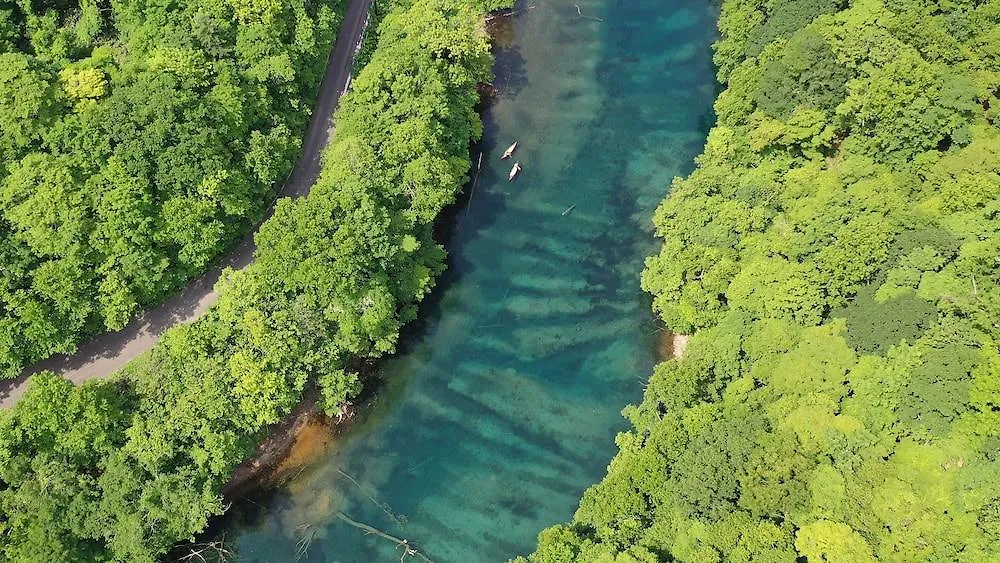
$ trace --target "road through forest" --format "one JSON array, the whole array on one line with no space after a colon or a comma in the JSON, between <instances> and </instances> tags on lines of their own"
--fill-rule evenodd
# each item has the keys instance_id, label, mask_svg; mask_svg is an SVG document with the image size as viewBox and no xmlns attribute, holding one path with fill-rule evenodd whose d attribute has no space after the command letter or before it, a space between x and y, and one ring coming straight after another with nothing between
<instances>
[{"instance_id":1,"label":"road through forest","mask_svg":"<svg viewBox=\"0 0 1000 563\"><path fill-rule=\"evenodd\" d=\"M90 379L108 376L142 353L153 347L165 331L175 325L193 321L206 312L218 299L214 286L225 268L242 269L251 262L255 249L254 230L208 272L193 280L186 288L163 303L141 314L120 331L101 334L82 344L74 354L61 354L29 367L17 379L0 381L0 409L12 406L27 389L29 375L45 370L51 370L78 384ZM350 79L354 56L358 49L365 29L372 0L350 0L347 11L338 31L303 144L298 162L277 197L300 197L308 194L319 173L321 155L333 131L333 112ZM265 216L265 220L273 213L273 202Z\"/></svg>"}]
</instances>

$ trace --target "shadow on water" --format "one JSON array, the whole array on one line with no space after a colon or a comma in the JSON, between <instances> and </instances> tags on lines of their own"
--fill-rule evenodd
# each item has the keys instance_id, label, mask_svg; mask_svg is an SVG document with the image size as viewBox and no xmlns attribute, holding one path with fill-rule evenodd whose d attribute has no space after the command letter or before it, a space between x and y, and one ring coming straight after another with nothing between
<instances>
[{"instance_id":1,"label":"shadow on water","mask_svg":"<svg viewBox=\"0 0 1000 563\"><path fill-rule=\"evenodd\" d=\"M505 199L502 195L487 191L477 193L479 184L494 184L499 181L496 171L490 167L490 156L500 152L501 143L506 143L500 137L501 131L489 109L497 103L498 99L487 99L478 107L483 123L484 137L470 147L471 166L468 181L454 203L443 210L435 224L434 233L435 240L440 241L449 252L445 260L447 268L436 280L434 290L422 300L419 317L402 328L397 352L392 357L405 356L411 347L425 340L429 327L436 326L445 312L442 302L452 285L459 282L462 275L466 275L477 266L472 260L450 251L454 241L475 236L476 232L487 229L505 213ZM509 94L509 81L499 76L493 81L501 99ZM520 57L514 49L504 49L494 54L497 62ZM469 218L474 205L476 209L475 217Z\"/></svg>"},{"instance_id":2,"label":"shadow on water","mask_svg":"<svg viewBox=\"0 0 1000 563\"><path fill-rule=\"evenodd\" d=\"M493 193L480 194L477 200L473 186L482 182L496 183L495 171L483 170L488 164L487 156L497 152L500 130L489 109L498 101L491 97L485 98L478 110L483 118L484 137L470 147L471 165L468 181L456 201L442 212L434 228L435 240L444 241L448 249L452 240L488 227L504 212L504 197ZM269 515L264 506L279 507L290 504L283 501L285 493L280 487L290 480L307 476L312 467L331 446L317 439L317 445L311 453L304 452L301 469L286 476L274 486L268 486L251 491L235 500L237 507L224 517L213 521L204 538L223 537L227 528L255 528L263 525ZM468 272L476 266L472 261L450 253L446 259L448 269L438 277L434 290L422 301L420 317L402 328L397 352L388 359L407 355L412 348L426 339L429 328L437 325L444 311L441 303L450 286L459 281L458 271ZM408 378L397 377L386 380L381 370L376 368L370 385L372 394L358 411L353 424L360 426L377 425L402 397ZM499 99L527 84L523 61L512 42L513 34L511 25L492 26L491 31L499 28L504 44L494 36L496 62L509 70L493 80ZM474 222L468 216L474 202L484 210L478 210ZM332 436L335 430L327 429Z\"/></svg>"},{"instance_id":3,"label":"shadow on water","mask_svg":"<svg viewBox=\"0 0 1000 563\"><path fill-rule=\"evenodd\" d=\"M360 421L327 452L281 488L257 494L215 526L214 537L226 537L239 552L240 561L396 561L401 556L392 543L364 533L337 518L337 512L416 543L435 561L499 561L529 550L542 527L571 517L583 489L600 478L614 451L614 434L625 427L619 409L641 395L641 386L657 357L657 326L638 281L644 258L656 250L650 220L672 177L688 173L704 142L715 91L709 50L716 13L705 0L681 0L667 4L579 0L584 18L567 2L535 0L536 9L504 24L498 43L495 86L502 94L484 115L485 139L472 149L473 163L484 153L480 178L442 218L437 235L449 251L448 269L421 308L420 320L404 329L399 354L381 363L381 386ZM498 161L499 153L514 139L522 143L515 157L525 168L517 182L505 181L511 163Z\"/></svg>"}]
</instances>

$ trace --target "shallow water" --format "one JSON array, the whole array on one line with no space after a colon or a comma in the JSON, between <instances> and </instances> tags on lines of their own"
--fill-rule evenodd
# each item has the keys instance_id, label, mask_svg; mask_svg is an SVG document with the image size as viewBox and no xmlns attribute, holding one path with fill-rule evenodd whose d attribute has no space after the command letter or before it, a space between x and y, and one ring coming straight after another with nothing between
<instances>
[{"instance_id":1,"label":"shallow water","mask_svg":"<svg viewBox=\"0 0 1000 563\"><path fill-rule=\"evenodd\" d=\"M457 206L446 228L450 269L422 310L422 322L409 330L399 356L381 364L385 382L362 421L286 485L234 508L221 533L244 561L398 561L401 553L391 541L364 533L336 518L337 511L415 544L435 562L500 561L530 551L541 528L571 518L583 490L601 477L614 451L614 435L626 426L619 409L638 398L655 360L656 326L638 282L644 256L656 251L649 218L674 177L689 172L703 144L715 91L709 46L714 37L716 10L705 0L658 2L610 0L533 1L535 8L505 24L498 34L496 83L503 95L487 114L482 173L472 195ZM497 158L515 138L524 172L514 184L505 181L511 164Z\"/></svg>"}]
</instances>

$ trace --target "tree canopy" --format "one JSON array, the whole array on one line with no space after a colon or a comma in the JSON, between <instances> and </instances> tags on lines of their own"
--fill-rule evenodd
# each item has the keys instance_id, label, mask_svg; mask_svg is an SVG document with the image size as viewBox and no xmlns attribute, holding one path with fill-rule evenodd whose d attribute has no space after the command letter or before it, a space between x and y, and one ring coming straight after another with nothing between
<instances>
[{"instance_id":1,"label":"tree canopy","mask_svg":"<svg viewBox=\"0 0 1000 563\"><path fill-rule=\"evenodd\" d=\"M335 135L324 155L320 177L307 198L280 201L274 215L259 229L255 259L245 270L225 274L218 287L220 300L203 319L168 330L158 345L110 379L74 387L50 372L36 375L21 402L0 417L0 560L35 561L41 553L50 561L153 561L177 542L192 538L223 508L219 492L236 465L249 457L269 426L291 411L309 382L319 385L324 408L334 414L361 390L357 363L395 350L401 324L415 317L417 305L444 267L444 251L432 238L433 221L463 186L470 164L468 143L482 134L482 125L475 110L477 82L490 81L492 60L483 23L484 5L467 0L433 0L390 4L378 29L378 45L337 108ZM240 19L271 21L280 16L265 5L250 4L233 8ZM49 167L31 178L63 172ZM189 204L174 212L197 212Z\"/></svg>"},{"instance_id":2,"label":"tree canopy","mask_svg":"<svg viewBox=\"0 0 1000 563\"><path fill-rule=\"evenodd\" d=\"M691 176L677 180L655 215L656 233L665 240L659 255L649 258L642 281L669 330L694 334L683 356L657 366L641 403L624 409L632 428L616 437L619 450L602 481L587 490L572 521L542 531L531 562L610 561L987 561L1000 554L1000 323L1000 34L1000 2L926 0L834 2L807 0L724 0L715 58L726 88L715 104L718 120Z\"/></svg>"},{"instance_id":3,"label":"tree canopy","mask_svg":"<svg viewBox=\"0 0 1000 563\"><path fill-rule=\"evenodd\" d=\"M340 0L267 3L203 0L155 3L132 0L94 1L17 0L0 5L0 252L4 266L0 275L0 377L14 377L25 366L59 352L72 352L83 338L103 330L119 330L141 309L156 303L197 274L262 216L268 201L293 165L339 18Z\"/></svg>"}]
</instances>

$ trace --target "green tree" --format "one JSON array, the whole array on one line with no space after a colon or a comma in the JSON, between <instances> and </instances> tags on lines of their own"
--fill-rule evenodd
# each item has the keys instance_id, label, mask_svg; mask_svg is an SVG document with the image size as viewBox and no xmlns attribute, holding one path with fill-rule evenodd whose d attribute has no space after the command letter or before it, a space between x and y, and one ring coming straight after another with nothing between
<instances>
[{"instance_id":1,"label":"green tree","mask_svg":"<svg viewBox=\"0 0 1000 563\"><path fill-rule=\"evenodd\" d=\"M0 161L7 163L15 160L24 154L40 140L43 132L59 114L62 104L52 71L45 65L29 55L16 52L0 52Z\"/></svg>"},{"instance_id":2,"label":"green tree","mask_svg":"<svg viewBox=\"0 0 1000 563\"><path fill-rule=\"evenodd\" d=\"M994 8L964 3L867 1L850 3L725 0L715 58L727 87L716 102L718 120L690 177L676 181L653 221L664 242L659 255L648 260L642 286L653 294L653 307L671 330L694 331L683 356L657 366L641 403L623 410L632 427L616 439L619 450L603 480L588 489L572 522L543 531L530 561L989 561L1000 548L997 485L1000 481L997 364L1000 305L996 195L1000 170L1000 130L993 128L997 59L988 44L1000 21Z\"/></svg>"}]
</instances>

